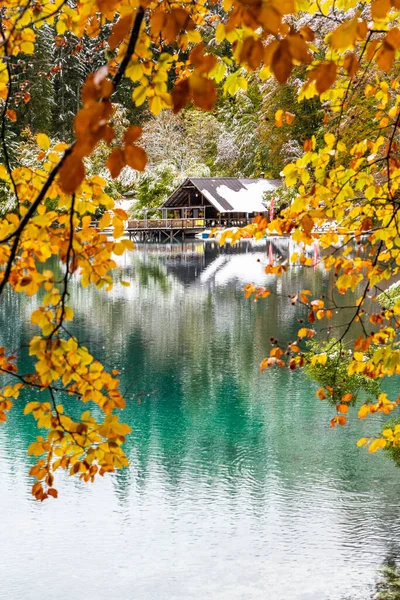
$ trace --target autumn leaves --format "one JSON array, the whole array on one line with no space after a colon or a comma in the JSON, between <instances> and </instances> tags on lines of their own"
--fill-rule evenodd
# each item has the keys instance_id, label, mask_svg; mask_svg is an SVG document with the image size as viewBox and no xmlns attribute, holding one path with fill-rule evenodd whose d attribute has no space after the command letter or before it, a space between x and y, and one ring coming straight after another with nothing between
<instances>
[{"instance_id":1,"label":"autumn leaves","mask_svg":"<svg viewBox=\"0 0 400 600\"><path fill-rule=\"evenodd\" d=\"M89 77L83 91L83 106L75 120L76 144L60 170L60 185L67 195L76 190L85 177L84 157L89 155L101 139L112 148L107 163L112 176L117 178L125 165L137 170L144 170L147 157L135 138L132 144L124 141L113 148L115 133L111 124L113 111L111 101L114 86L108 74L113 73L125 62L123 70L135 85L132 96L133 101L138 107L146 102L154 115L165 109L171 109L176 113L191 102L202 110L212 110L217 99L217 85L225 79L224 92L234 93L241 85L228 85L228 81L243 71L259 71L263 79L271 73L282 85L287 81L296 65L305 65L307 69L306 80L301 91L305 98L323 94L334 87L339 76L354 77L361 65L356 50L358 44L366 44L366 58L375 60L380 68L387 71L391 68L395 54L400 45L400 31L394 27L373 39L367 20L358 13L338 23L324 40L317 39L311 25L302 25L297 30L294 22L288 20L288 15L294 15L297 10L292 0L263 2L259 0L250 3L241 1L225 0L223 4L226 13L211 14L204 0L194 5L190 3L147 2L139 8L120 1L110 4L98 2L97 7L105 18L115 17L113 6L121 11L111 29L108 45L115 55L108 65ZM207 51L202 39L208 27L213 30L218 44L231 46L232 58L226 59L213 52ZM383 19L383 9L391 10L392 5L382 6L383 0L374 0L371 10L374 18ZM134 46L129 46L139 9L143 12ZM320 58L321 43L325 43L328 51ZM92 27L95 16L91 14L86 27Z\"/></svg>"},{"instance_id":2,"label":"autumn leaves","mask_svg":"<svg viewBox=\"0 0 400 600\"><path fill-rule=\"evenodd\" d=\"M114 89L113 83L107 77L108 69L104 68L89 77L82 91L82 99L83 107L78 113L75 119L74 125L76 140L69 155L65 160L60 170L59 177L59 183L62 190L65 194L73 194L85 178L85 168L83 160L85 156L89 156L99 141L103 140L110 145L115 137L115 132L109 121L113 113L110 97ZM123 148L117 147L111 152L107 162L111 175L116 178L127 164L136 170L144 170L147 161L145 151L134 143L141 136L141 129L137 127L132 127L125 132Z\"/></svg>"},{"instance_id":3,"label":"autumn leaves","mask_svg":"<svg viewBox=\"0 0 400 600\"><path fill-rule=\"evenodd\" d=\"M142 129L137 126L132 126L124 133L124 143L123 147L115 147L107 160L107 165L113 178L117 178L124 167L128 166L135 170L142 171L144 170L147 162L147 157L145 151L135 143L140 137L142 133Z\"/></svg>"}]
</instances>

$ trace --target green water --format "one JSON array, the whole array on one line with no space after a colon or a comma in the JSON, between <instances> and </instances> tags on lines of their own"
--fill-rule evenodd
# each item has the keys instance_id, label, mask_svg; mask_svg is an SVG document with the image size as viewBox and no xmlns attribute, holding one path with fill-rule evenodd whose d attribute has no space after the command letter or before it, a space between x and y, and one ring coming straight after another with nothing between
<instances>
[{"instance_id":1,"label":"green water","mask_svg":"<svg viewBox=\"0 0 400 600\"><path fill-rule=\"evenodd\" d=\"M72 286L71 301L77 313L76 330L92 351L110 367L120 367L128 404L124 417L133 430L126 447L132 465L128 469L87 486L62 475L58 477L59 500L39 504L31 499L27 448L35 433L32 418L22 417L23 401L10 415L8 423L0 428L0 511L1 599L37 600L50 595L63 599L180 600L359 600L372 598L378 569L386 557L400 557L399 534L400 471L380 454L370 455L354 445L359 437L374 430L376 424L350 417L351 427L329 430L332 409L314 397L315 388L302 374L273 369L260 375L259 364L266 353L270 336L286 341L294 338L302 312L288 303L286 296L301 287L319 294L330 289L331 283L321 269L303 271L294 267L282 281L264 274L259 261L265 262L266 248L247 244L223 251L211 243L188 243L182 246L142 246L122 259L116 278L131 281L130 289L117 284L111 294ZM8 295L0 307L0 343L13 350L26 345L33 330L28 321L33 301ZM256 305L242 296L244 283L265 283L274 295ZM288 252L284 243L275 242L274 254Z\"/></svg>"}]
</instances>

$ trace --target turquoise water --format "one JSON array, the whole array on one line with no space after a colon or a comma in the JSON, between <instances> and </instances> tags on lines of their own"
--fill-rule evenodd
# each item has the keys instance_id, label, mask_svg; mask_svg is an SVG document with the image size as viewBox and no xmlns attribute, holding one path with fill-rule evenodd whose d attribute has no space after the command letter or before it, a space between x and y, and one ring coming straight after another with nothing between
<instances>
[{"instance_id":1,"label":"turquoise water","mask_svg":"<svg viewBox=\"0 0 400 600\"><path fill-rule=\"evenodd\" d=\"M130 289L117 284L111 294L72 286L71 301L77 313L77 330L90 349L110 367L120 367L128 404L124 417L133 430L126 447L132 466L93 484L82 484L61 474L58 479L59 498L38 505L31 497L27 448L36 432L31 417L22 417L23 403L17 406L0 430L0 511L1 599L37 600L44 597L85 599L158 600L354 600L372 598L378 569L387 557L400 556L400 471L379 453L371 455L356 447L357 438L374 430L377 423L350 417L351 427L329 430L332 408L315 398L315 386L301 374L274 369L260 375L259 364L267 352L271 335L285 342L295 337L302 310L291 306L286 295L304 287L319 295L332 284L320 268L303 271L294 267L282 281L264 274L261 263L266 261L266 247L246 244L222 250L212 243L189 243L170 246L141 246L122 259L116 278L131 281ZM12 350L26 345L33 330L28 322L33 300L7 296L0 307L0 341ZM256 305L242 296L244 283L265 283L274 295ZM288 252L284 243L275 242L274 254Z\"/></svg>"}]
</instances>

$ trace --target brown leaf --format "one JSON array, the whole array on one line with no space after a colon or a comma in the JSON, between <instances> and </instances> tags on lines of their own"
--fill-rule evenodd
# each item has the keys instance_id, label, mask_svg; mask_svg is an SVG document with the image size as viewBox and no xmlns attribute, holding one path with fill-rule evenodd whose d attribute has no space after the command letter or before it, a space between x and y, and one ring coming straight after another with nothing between
<instances>
[{"instance_id":1,"label":"brown leaf","mask_svg":"<svg viewBox=\"0 0 400 600\"><path fill-rule=\"evenodd\" d=\"M171 95L173 106L173 111L176 115L182 108L188 104L190 98L190 94L189 79L183 79L177 84L175 86L172 90Z\"/></svg>"},{"instance_id":2,"label":"brown leaf","mask_svg":"<svg viewBox=\"0 0 400 600\"><path fill-rule=\"evenodd\" d=\"M261 10L258 16L258 20L263 26L265 31L270 33L274 35L282 34L287 26L287 24L282 24L282 14L280 14L276 8L270 5L266 4Z\"/></svg>"},{"instance_id":3,"label":"brown leaf","mask_svg":"<svg viewBox=\"0 0 400 600\"><path fill-rule=\"evenodd\" d=\"M314 41L315 37L314 31L308 26L306 25L301 28L299 32L302 37L307 41L311 41L310 42Z\"/></svg>"},{"instance_id":4,"label":"brown leaf","mask_svg":"<svg viewBox=\"0 0 400 600\"><path fill-rule=\"evenodd\" d=\"M133 14L128 14L118 20L118 22L113 25L112 32L109 38L108 43L111 50L115 49L128 35L131 29L133 21Z\"/></svg>"},{"instance_id":5,"label":"brown leaf","mask_svg":"<svg viewBox=\"0 0 400 600\"><path fill-rule=\"evenodd\" d=\"M179 27L179 30L184 30L189 31L194 29L195 25L191 17L185 9L180 7L172 8L171 14L174 19Z\"/></svg>"},{"instance_id":6,"label":"brown leaf","mask_svg":"<svg viewBox=\"0 0 400 600\"><path fill-rule=\"evenodd\" d=\"M209 55L204 54L204 47L203 43L200 43L192 50L189 56L189 60L191 64L195 66L198 74L207 74L215 67L217 63L217 59L215 56L208 54Z\"/></svg>"},{"instance_id":7,"label":"brown leaf","mask_svg":"<svg viewBox=\"0 0 400 600\"><path fill-rule=\"evenodd\" d=\"M385 72L389 72L393 65L395 57L395 51L393 47L384 41L382 45L377 52L376 61L379 67Z\"/></svg>"},{"instance_id":8,"label":"brown leaf","mask_svg":"<svg viewBox=\"0 0 400 600\"><path fill-rule=\"evenodd\" d=\"M92 72L87 78L85 83L82 88L81 93L82 102L84 107L88 106L97 100L98 96L98 89L94 81L94 75Z\"/></svg>"},{"instance_id":9,"label":"brown leaf","mask_svg":"<svg viewBox=\"0 0 400 600\"><path fill-rule=\"evenodd\" d=\"M124 141L126 145L130 145L135 143L141 136L143 131L141 127L135 125L130 127L125 131L124 136Z\"/></svg>"},{"instance_id":10,"label":"brown leaf","mask_svg":"<svg viewBox=\"0 0 400 600\"><path fill-rule=\"evenodd\" d=\"M371 4L371 15L373 19L379 20L384 19L391 8L391 4L390 0L374 0Z\"/></svg>"},{"instance_id":11,"label":"brown leaf","mask_svg":"<svg viewBox=\"0 0 400 600\"><path fill-rule=\"evenodd\" d=\"M73 194L85 178L85 168L82 159L73 153L69 156L68 156L60 170L59 177L59 184L62 190L66 194Z\"/></svg>"},{"instance_id":12,"label":"brown leaf","mask_svg":"<svg viewBox=\"0 0 400 600\"><path fill-rule=\"evenodd\" d=\"M124 152L121 148L117 147L116 146L109 156L107 160L107 166L113 179L117 178L122 170L126 165L127 163Z\"/></svg>"},{"instance_id":13,"label":"brown leaf","mask_svg":"<svg viewBox=\"0 0 400 600\"><path fill-rule=\"evenodd\" d=\"M158 8L153 13L151 17L150 23L150 27L152 36L157 37L161 34L165 23L166 17L165 12Z\"/></svg>"},{"instance_id":14,"label":"brown leaf","mask_svg":"<svg viewBox=\"0 0 400 600\"><path fill-rule=\"evenodd\" d=\"M204 110L212 110L217 98L217 90L214 82L207 78L194 73L189 80L190 91L194 104L198 107Z\"/></svg>"},{"instance_id":15,"label":"brown leaf","mask_svg":"<svg viewBox=\"0 0 400 600\"><path fill-rule=\"evenodd\" d=\"M256 40L251 37L247 37L244 42L242 48L240 55L240 63L247 63L250 68L254 70L258 68L263 60L264 50L264 46L260 40Z\"/></svg>"},{"instance_id":16,"label":"brown leaf","mask_svg":"<svg viewBox=\"0 0 400 600\"><path fill-rule=\"evenodd\" d=\"M353 77L354 75L357 71L359 67L359 61L357 57L354 53L349 53L351 54L347 54L344 60L344 67L350 77Z\"/></svg>"},{"instance_id":17,"label":"brown leaf","mask_svg":"<svg viewBox=\"0 0 400 600\"><path fill-rule=\"evenodd\" d=\"M316 89L320 95L332 86L336 79L337 70L337 66L335 62L331 61L327 61L320 64L312 70L309 74L309 80L314 80L316 83Z\"/></svg>"},{"instance_id":18,"label":"brown leaf","mask_svg":"<svg viewBox=\"0 0 400 600\"><path fill-rule=\"evenodd\" d=\"M400 30L395 27L388 31L388 32L385 39L385 42L391 46L396 50L400 48Z\"/></svg>"},{"instance_id":19,"label":"brown leaf","mask_svg":"<svg viewBox=\"0 0 400 600\"><path fill-rule=\"evenodd\" d=\"M102 137L107 144L111 144L115 136L115 132L114 128L109 125L106 125L101 128L101 131Z\"/></svg>"},{"instance_id":20,"label":"brown leaf","mask_svg":"<svg viewBox=\"0 0 400 600\"><path fill-rule=\"evenodd\" d=\"M307 44L304 38L298 34L287 36L287 40L289 44L289 50L292 58L304 64L308 64L311 60L311 55L308 50Z\"/></svg>"},{"instance_id":21,"label":"brown leaf","mask_svg":"<svg viewBox=\"0 0 400 600\"><path fill-rule=\"evenodd\" d=\"M126 163L132 168L139 171L144 171L147 163L147 156L145 151L142 147L135 145L128 145L125 149L125 155Z\"/></svg>"},{"instance_id":22,"label":"brown leaf","mask_svg":"<svg viewBox=\"0 0 400 600\"><path fill-rule=\"evenodd\" d=\"M302 219L301 220L301 224L304 231L309 235L313 229L314 223L313 219L307 215L304 215Z\"/></svg>"},{"instance_id":23,"label":"brown leaf","mask_svg":"<svg viewBox=\"0 0 400 600\"><path fill-rule=\"evenodd\" d=\"M292 71L293 66L292 61L292 57L289 48L289 42L285 39L280 41L278 47L274 53L272 57L271 65L271 69L276 78L278 82L282 84L286 82L290 75Z\"/></svg>"}]
</instances>

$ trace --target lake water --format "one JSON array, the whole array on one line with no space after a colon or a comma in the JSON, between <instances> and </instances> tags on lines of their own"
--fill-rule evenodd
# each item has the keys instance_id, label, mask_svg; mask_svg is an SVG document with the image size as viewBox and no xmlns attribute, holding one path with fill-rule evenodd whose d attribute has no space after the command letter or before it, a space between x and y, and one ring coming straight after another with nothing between
<instances>
[{"instance_id":1,"label":"lake water","mask_svg":"<svg viewBox=\"0 0 400 600\"><path fill-rule=\"evenodd\" d=\"M267 248L246 243L222 251L215 243L200 243L140 246L122 259L115 279L129 280L130 289L117 284L111 294L72 285L71 301L76 310L79 336L109 367L120 367L128 404L123 419L133 428L126 445L131 467L88 485L60 474L56 483L60 498L40 504L32 499L27 449L35 434L33 419L22 415L24 401L14 408L6 425L0 427L0 554L0 600L38 600L48 596L63 599L178 600L365 600L373 597L378 569L388 557L400 557L400 471L380 453L371 455L355 446L358 438L375 430L378 422L350 417L351 427L329 430L333 409L315 398L315 387L303 374L279 370L259 371L259 363L267 352L271 335L283 341L294 339L303 310L291 306L286 295L307 287L317 296L332 286L323 270L293 268L282 281L264 274L261 263L267 261ZM26 345L33 330L28 321L33 300L8 295L0 306L0 342L12 350ZM247 282L265 283L275 294L257 304L243 298L242 286ZM288 251L284 243L273 242L274 255Z\"/></svg>"}]
</instances>

